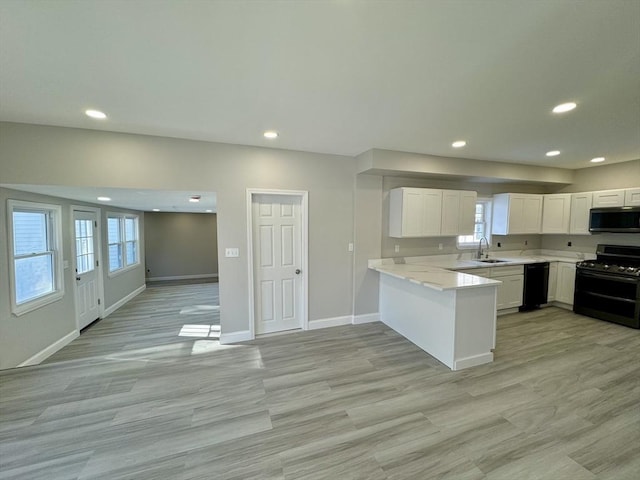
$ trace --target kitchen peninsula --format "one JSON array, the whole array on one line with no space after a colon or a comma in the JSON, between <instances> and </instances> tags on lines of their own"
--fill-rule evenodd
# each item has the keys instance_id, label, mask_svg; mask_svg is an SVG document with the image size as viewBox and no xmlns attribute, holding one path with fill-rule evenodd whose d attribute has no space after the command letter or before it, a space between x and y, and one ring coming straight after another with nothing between
<instances>
[{"instance_id":1,"label":"kitchen peninsula","mask_svg":"<svg viewBox=\"0 0 640 480\"><path fill-rule=\"evenodd\" d=\"M492 362L496 328L496 292L500 281L448 270L424 263L395 263L394 259L369 260L369 268L380 273L380 301L379 308L381 321L453 370L458 370L486 363Z\"/></svg>"}]
</instances>

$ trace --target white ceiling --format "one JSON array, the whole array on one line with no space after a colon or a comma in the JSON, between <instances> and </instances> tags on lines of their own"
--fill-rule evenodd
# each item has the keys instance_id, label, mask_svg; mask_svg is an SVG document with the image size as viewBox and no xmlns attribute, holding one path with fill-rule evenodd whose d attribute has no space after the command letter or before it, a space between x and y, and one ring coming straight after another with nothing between
<instances>
[{"instance_id":1,"label":"white ceiling","mask_svg":"<svg viewBox=\"0 0 640 480\"><path fill-rule=\"evenodd\" d=\"M587 167L592 157L605 156L608 163L640 159L640 2L636 0L560 0L290 1L96 0L74 1L0 0L0 120L76 127L350 155L376 148L449 156L571 168ZM564 101L577 101L577 110L560 116L550 113L553 106ZM109 114L106 121L91 120L82 114L86 108L97 108ZM261 137L266 128L281 132L274 142ZM466 139L468 147L458 150L449 146L456 139ZM546 150L561 150L559 157L545 158Z\"/></svg>"}]
</instances>

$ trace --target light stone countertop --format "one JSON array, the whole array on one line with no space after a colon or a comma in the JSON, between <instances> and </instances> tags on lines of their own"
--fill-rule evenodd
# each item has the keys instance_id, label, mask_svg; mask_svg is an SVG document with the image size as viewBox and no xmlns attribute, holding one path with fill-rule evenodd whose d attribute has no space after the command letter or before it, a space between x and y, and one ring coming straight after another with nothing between
<instances>
[{"instance_id":1,"label":"light stone countertop","mask_svg":"<svg viewBox=\"0 0 640 480\"><path fill-rule=\"evenodd\" d=\"M454 271L463 269L488 268L557 261L575 263L585 259L595 258L594 254L585 253L561 252L542 250L536 250L525 253L510 251L489 254L489 258L506 260L498 263L489 263L481 262L472 258L473 253L469 252L459 254L393 258L369 260L369 268L376 271L415 283L420 284L428 288L440 291L494 286L502 282L496 280Z\"/></svg>"}]
</instances>

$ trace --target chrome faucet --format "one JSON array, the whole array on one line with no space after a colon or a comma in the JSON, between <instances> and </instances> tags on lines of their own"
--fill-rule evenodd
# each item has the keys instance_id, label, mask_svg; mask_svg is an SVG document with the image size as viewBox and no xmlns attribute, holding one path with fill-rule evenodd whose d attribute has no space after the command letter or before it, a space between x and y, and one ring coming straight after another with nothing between
<instances>
[{"instance_id":1,"label":"chrome faucet","mask_svg":"<svg viewBox=\"0 0 640 480\"><path fill-rule=\"evenodd\" d=\"M489 247L488 241L486 237L482 237L479 242L478 250L476 255L477 259L481 259L483 255L482 244L482 240L484 240L488 251ZM486 258L488 258L488 253L487 251Z\"/></svg>"}]
</instances>

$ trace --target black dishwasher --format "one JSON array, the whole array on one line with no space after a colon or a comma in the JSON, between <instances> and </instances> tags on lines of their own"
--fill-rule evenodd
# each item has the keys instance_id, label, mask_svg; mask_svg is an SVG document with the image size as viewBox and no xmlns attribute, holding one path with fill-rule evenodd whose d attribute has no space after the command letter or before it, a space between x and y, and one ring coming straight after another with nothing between
<instances>
[{"instance_id":1,"label":"black dishwasher","mask_svg":"<svg viewBox=\"0 0 640 480\"><path fill-rule=\"evenodd\" d=\"M524 280L523 305L518 309L521 311L527 311L537 308L541 305L547 303L548 282L549 272L549 262L538 263L528 264L524 265Z\"/></svg>"}]
</instances>

